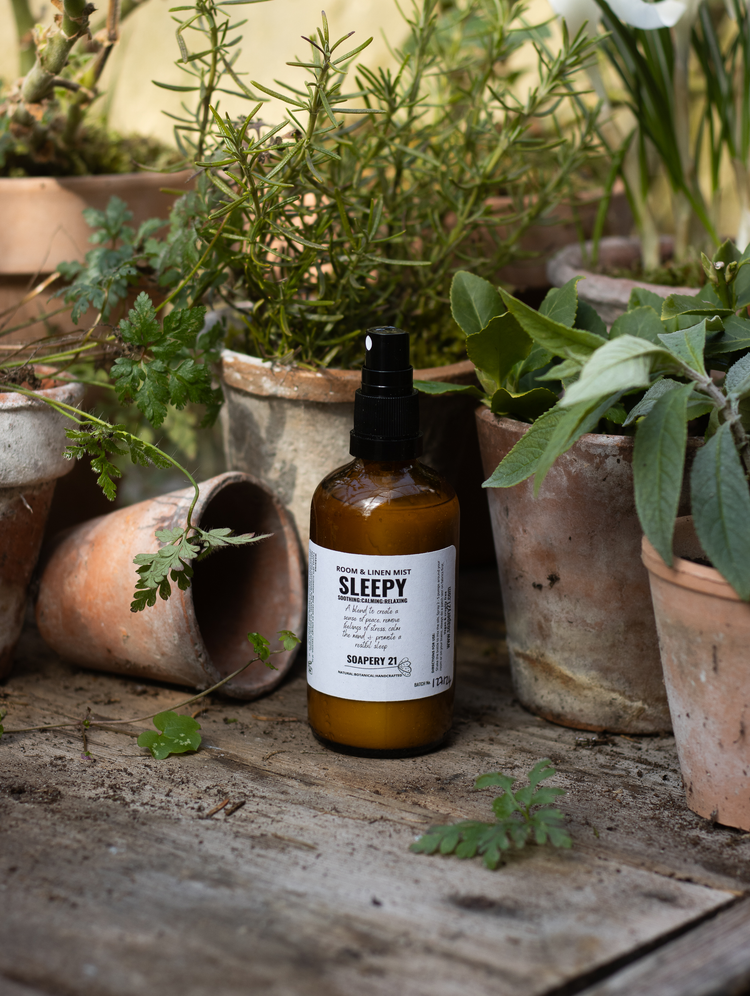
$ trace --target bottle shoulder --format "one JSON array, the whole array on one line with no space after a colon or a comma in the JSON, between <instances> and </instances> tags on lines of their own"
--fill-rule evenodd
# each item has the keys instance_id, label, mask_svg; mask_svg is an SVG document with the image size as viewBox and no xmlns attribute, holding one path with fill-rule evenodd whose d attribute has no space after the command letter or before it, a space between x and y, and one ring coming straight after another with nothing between
<instances>
[{"instance_id":1,"label":"bottle shoulder","mask_svg":"<svg viewBox=\"0 0 750 996\"><path fill-rule=\"evenodd\" d=\"M416 460L398 463L367 461L358 458L330 473L318 486L313 501L333 501L349 507L358 507L370 511L385 505L414 504L424 507L434 506L455 500L455 491L448 482L428 466Z\"/></svg>"}]
</instances>

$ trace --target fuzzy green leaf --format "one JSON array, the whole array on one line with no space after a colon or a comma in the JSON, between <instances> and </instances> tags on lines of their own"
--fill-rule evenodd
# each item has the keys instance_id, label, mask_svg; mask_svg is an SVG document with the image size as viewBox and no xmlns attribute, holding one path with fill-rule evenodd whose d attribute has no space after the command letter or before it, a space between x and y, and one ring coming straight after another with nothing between
<instances>
[{"instance_id":1,"label":"fuzzy green leaf","mask_svg":"<svg viewBox=\"0 0 750 996\"><path fill-rule=\"evenodd\" d=\"M503 314L506 310L498 291L486 280L466 271L458 271L453 278L451 286L451 309L454 319L467 336L478 333L487 326L492 319Z\"/></svg>"},{"instance_id":2,"label":"fuzzy green leaf","mask_svg":"<svg viewBox=\"0 0 750 996\"><path fill-rule=\"evenodd\" d=\"M584 361L596 350L607 342L605 338L590 332L569 327L543 315L501 289L500 293L507 308L527 334L533 339L536 344L563 358Z\"/></svg>"},{"instance_id":3,"label":"fuzzy green leaf","mask_svg":"<svg viewBox=\"0 0 750 996\"><path fill-rule=\"evenodd\" d=\"M663 333L659 335L659 339L674 356L687 366L705 376L706 374L703 357L706 341L706 318L699 323L686 329L670 333Z\"/></svg>"},{"instance_id":4,"label":"fuzzy green leaf","mask_svg":"<svg viewBox=\"0 0 750 996\"><path fill-rule=\"evenodd\" d=\"M596 334L605 339L610 337L606 324L591 305L584 301L579 300L575 320L575 327L580 329L589 331Z\"/></svg>"},{"instance_id":5,"label":"fuzzy green leaf","mask_svg":"<svg viewBox=\"0 0 750 996\"><path fill-rule=\"evenodd\" d=\"M506 313L492 318L481 331L467 335L466 343L467 354L474 364L494 381L501 388L512 367L527 357L532 347L532 341L511 314Z\"/></svg>"},{"instance_id":6,"label":"fuzzy green leaf","mask_svg":"<svg viewBox=\"0 0 750 996\"><path fill-rule=\"evenodd\" d=\"M667 378L661 378L652 385L641 400L629 412L623 424L627 426L649 413L655 405L657 400L665 394L683 386L680 382ZM688 421L699 417L713 410L713 403L694 389L688 400L686 417Z\"/></svg>"},{"instance_id":7,"label":"fuzzy green leaf","mask_svg":"<svg viewBox=\"0 0 750 996\"><path fill-rule=\"evenodd\" d=\"M570 407L581 403L595 400L605 395L649 386L651 370L654 362L670 360L670 354L664 349L644 340L628 335L623 335L606 343L592 355L583 368L578 380L568 388L561 402L561 407Z\"/></svg>"},{"instance_id":8,"label":"fuzzy green leaf","mask_svg":"<svg viewBox=\"0 0 750 996\"><path fill-rule=\"evenodd\" d=\"M732 309L704 300L699 296L680 295L672 294L665 299L662 307L661 316L664 320L682 315L703 315L710 316L717 315L721 317L733 315Z\"/></svg>"},{"instance_id":9,"label":"fuzzy green leaf","mask_svg":"<svg viewBox=\"0 0 750 996\"><path fill-rule=\"evenodd\" d=\"M732 315L723 320L724 329L723 334L707 344L706 355L713 356L721 356L725 354L738 352L750 349L750 320Z\"/></svg>"},{"instance_id":10,"label":"fuzzy green leaf","mask_svg":"<svg viewBox=\"0 0 750 996\"><path fill-rule=\"evenodd\" d=\"M743 600L750 601L750 493L747 480L728 423L724 423L696 454L691 473L691 502L696 532L701 545L712 564L732 586Z\"/></svg>"},{"instance_id":11,"label":"fuzzy green leaf","mask_svg":"<svg viewBox=\"0 0 750 996\"><path fill-rule=\"evenodd\" d=\"M681 493L687 436L687 404L693 389L692 384L684 384L661 395L655 402L650 412L638 425L634 442L633 467L636 507L643 531L667 564L672 564L672 542L675 522Z\"/></svg>"},{"instance_id":12,"label":"fuzzy green leaf","mask_svg":"<svg viewBox=\"0 0 750 996\"><path fill-rule=\"evenodd\" d=\"M577 283L584 278L578 276L573 278L561 287L551 289L547 294L539 309L539 313L565 326L574 327L579 306L577 291Z\"/></svg>"},{"instance_id":13,"label":"fuzzy green leaf","mask_svg":"<svg viewBox=\"0 0 750 996\"><path fill-rule=\"evenodd\" d=\"M733 364L727 372L724 383L724 387L728 396L734 399L740 399L750 394L750 353L748 353Z\"/></svg>"},{"instance_id":14,"label":"fuzzy green leaf","mask_svg":"<svg viewBox=\"0 0 750 996\"><path fill-rule=\"evenodd\" d=\"M545 451L558 424L566 413L561 408L553 408L538 418L500 462L490 477L483 483L483 487L512 487L534 474L540 460Z\"/></svg>"},{"instance_id":15,"label":"fuzzy green leaf","mask_svg":"<svg viewBox=\"0 0 750 996\"><path fill-rule=\"evenodd\" d=\"M660 345L659 336L664 332L664 326L657 313L653 308L646 306L632 309L617 318L613 324L610 333L610 338L614 339L623 335L628 335L646 340L656 345Z\"/></svg>"},{"instance_id":16,"label":"fuzzy green leaf","mask_svg":"<svg viewBox=\"0 0 750 996\"><path fill-rule=\"evenodd\" d=\"M657 317L661 315L663 305L665 298L646 288L639 287L635 287L631 292L628 304L628 311L641 307L650 307L655 310Z\"/></svg>"}]
</instances>

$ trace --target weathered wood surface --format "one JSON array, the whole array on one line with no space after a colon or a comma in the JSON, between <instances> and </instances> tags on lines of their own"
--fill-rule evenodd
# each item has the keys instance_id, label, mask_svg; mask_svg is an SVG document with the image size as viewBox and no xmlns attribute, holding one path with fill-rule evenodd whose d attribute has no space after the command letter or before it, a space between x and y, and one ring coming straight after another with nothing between
<instances>
[{"instance_id":1,"label":"weathered wood surface","mask_svg":"<svg viewBox=\"0 0 750 996\"><path fill-rule=\"evenodd\" d=\"M632 965L614 974L610 979L585 991L581 996L745 996L750 990L750 901L745 900L674 941L645 956Z\"/></svg>"},{"instance_id":2,"label":"weathered wood surface","mask_svg":"<svg viewBox=\"0 0 750 996\"><path fill-rule=\"evenodd\" d=\"M0 994L6 995L138 996L156 986L164 996L216 994L371 996L490 996L574 993L677 933L691 931L750 886L750 835L711 825L686 809L672 737L613 738L593 747L591 735L557 727L529 715L513 701L501 631L481 601L493 586L477 574L473 590L463 592L469 629L461 631L455 732L448 748L424 758L390 761L351 758L327 752L314 741L305 723L305 689L301 667L272 697L246 704L216 699L199 718L205 740L199 753L156 762L127 735L93 730L88 741L94 760L83 758L80 735L69 730L15 735L0 742ZM495 769L519 775L544 756L553 759L574 844L571 853L532 846L492 874L477 861L413 855L407 847L430 823L488 816L491 793L472 790L475 775ZM78 717L90 706L95 715L116 718L167 708L184 696L173 688L78 670L55 659L28 626L14 672L1 689L8 727ZM231 804L209 819L205 814L228 797Z\"/></svg>"}]
</instances>

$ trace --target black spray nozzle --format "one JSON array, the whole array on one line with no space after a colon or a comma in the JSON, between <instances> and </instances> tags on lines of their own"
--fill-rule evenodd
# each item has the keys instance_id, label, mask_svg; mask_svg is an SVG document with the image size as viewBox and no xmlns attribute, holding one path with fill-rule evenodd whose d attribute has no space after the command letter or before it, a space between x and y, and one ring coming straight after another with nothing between
<instances>
[{"instance_id":1,"label":"black spray nozzle","mask_svg":"<svg viewBox=\"0 0 750 996\"><path fill-rule=\"evenodd\" d=\"M404 331L394 327L376 327L367 330L365 338L365 359L362 369L362 384L355 397L354 427L351 433L351 455L374 460L393 460L412 459L421 453L421 434L419 430L419 406L417 393L413 388L413 370L409 360L409 335Z\"/></svg>"},{"instance_id":2,"label":"black spray nozzle","mask_svg":"<svg viewBox=\"0 0 750 996\"><path fill-rule=\"evenodd\" d=\"M365 338L365 359L362 369L362 390L365 395L402 396L411 394L413 387L413 371L409 361L409 335L404 331L394 327L375 327L367 330Z\"/></svg>"}]
</instances>

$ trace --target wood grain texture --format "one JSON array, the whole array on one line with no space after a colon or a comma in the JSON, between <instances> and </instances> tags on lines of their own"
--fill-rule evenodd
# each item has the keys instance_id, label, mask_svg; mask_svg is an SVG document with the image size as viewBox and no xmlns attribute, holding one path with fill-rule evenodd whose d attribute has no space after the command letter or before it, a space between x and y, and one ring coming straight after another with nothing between
<instances>
[{"instance_id":1,"label":"wood grain texture","mask_svg":"<svg viewBox=\"0 0 750 996\"><path fill-rule=\"evenodd\" d=\"M750 903L746 900L719 914L673 942L667 944L619 972L606 981L583 991L580 996L745 996L750 990Z\"/></svg>"},{"instance_id":2,"label":"wood grain texture","mask_svg":"<svg viewBox=\"0 0 750 996\"><path fill-rule=\"evenodd\" d=\"M55 996L137 996L156 987L166 996L262 993L269 996L360 996L536 996L580 980L677 932L730 903L750 882L750 842L742 834L702 821L685 807L672 737L613 738L595 747L589 735L551 725L526 713L513 701L500 625L485 615L460 633L458 701L454 736L446 749L426 757L394 761L353 758L327 752L314 741L305 722L305 689L302 668L263 702L212 701L199 718L204 739L200 752L157 762L138 747L133 736L95 729L88 737L93 760L83 757L80 735L72 730L15 735L0 742L0 978ZM473 790L475 776L495 769L518 775L547 755L559 771L553 782L569 790L561 803L575 846L570 853L531 846L493 874L476 861L412 855L408 844L432 823L488 816L492 793ZM184 697L177 689L78 670L56 660L28 627L17 668L2 689L7 727L93 714L117 719L167 708ZM487 594L478 588L469 600L475 613ZM208 819L207 814L227 797L231 803Z\"/></svg>"}]
</instances>

